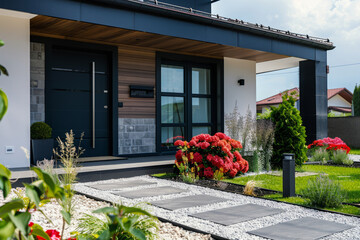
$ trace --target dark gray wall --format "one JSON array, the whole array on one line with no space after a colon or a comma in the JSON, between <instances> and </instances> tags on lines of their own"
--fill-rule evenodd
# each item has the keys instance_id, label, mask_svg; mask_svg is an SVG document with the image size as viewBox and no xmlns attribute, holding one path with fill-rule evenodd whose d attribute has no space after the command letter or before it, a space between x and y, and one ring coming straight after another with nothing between
<instances>
[{"instance_id":1,"label":"dark gray wall","mask_svg":"<svg viewBox=\"0 0 360 240\"><path fill-rule=\"evenodd\" d=\"M347 145L353 148L360 148L360 117L331 117L333 118L328 118L328 133L329 137L333 138L338 137L342 139Z\"/></svg>"},{"instance_id":2,"label":"dark gray wall","mask_svg":"<svg viewBox=\"0 0 360 240\"><path fill-rule=\"evenodd\" d=\"M327 97L327 75L326 70L327 58L326 51L316 50L316 60L301 61L299 70L300 76L299 78L300 82L300 113L306 130L307 138L307 143L310 143L315 140L324 138L328 136L327 117L327 106L328 102Z\"/></svg>"},{"instance_id":3,"label":"dark gray wall","mask_svg":"<svg viewBox=\"0 0 360 240\"><path fill-rule=\"evenodd\" d=\"M191 8L202 11L211 13L211 0L159 0L160 2L164 2L189 8Z\"/></svg>"}]
</instances>

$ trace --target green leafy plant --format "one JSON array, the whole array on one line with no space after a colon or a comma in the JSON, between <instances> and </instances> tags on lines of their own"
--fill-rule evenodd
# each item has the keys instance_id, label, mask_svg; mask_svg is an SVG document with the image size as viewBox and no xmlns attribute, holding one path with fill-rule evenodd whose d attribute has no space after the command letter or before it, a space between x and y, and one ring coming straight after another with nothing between
<instances>
[{"instance_id":1,"label":"green leafy plant","mask_svg":"<svg viewBox=\"0 0 360 240\"><path fill-rule=\"evenodd\" d=\"M77 238L80 239L92 239L107 240L111 239L116 240L138 240L155 239L157 228L157 219L145 210L137 207L129 207L121 205L110 207L104 207L93 212L92 213L105 215L105 220L92 215L86 215L80 220L81 222L78 227L79 234Z\"/></svg>"},{"instance_id":2,"label":"green leafy plant","mask_svg":"<svg viewBox=\"0 0 360 240\"><path fill-rule=\"evenodd\" d=\"M353 160L351 160L347 154L347 152L343 150L337 150L333 152L333 156L332 157L333 163L340 165L351 165L353 164Z\"/></svg>"},{"instance_id":3,"label":"green leafy plant","mask_svg":"<svg viewBox=\"0 0 360 240\"><path fill-rule=\"evenodd\" d=\"M330 159L329 152L325 149L327 148L319 148L314 150L310 160L312 161L319 162L323 164L326 164L329 160Z\"/></svg>"},{"instance_id":4,"label":"green leafy plant","mask_svg":"<svg viewBox=\"0 0 360 240\"><path fill-rule=\"evenodd\" d=\"M340 207L344 199L344 195L342 190L340 184L332 181L328 176L322 174L312 180L309 180L308 187L301 192L302 196L309 200L309 205L317 207L325 208L326 207L331 208Z\"/></svg>"},{"instance_id":5,"label":"green leafy plant","mask_svg":"<svg viewBox=\"0 0 360 240\"><path fill-rule=\"evenodd\" d=\"M34 139L50 139L52 134L52 128L47 124L43 122L37 122L32 124L30 129L31 133L31 138Z\"/></svg>"},{"instance_id":6,"label":"green leafy plant","mask_svg":"<svg viewBox=\"0 0 360 240\"><path fill-rule=\"evenodd\" d=\"M295 109L295 98L293 97L297 92L293 92L289 94L285 92L282 97L283 101L277 108L271 107L272 110L271 115L271 119L275 126L275 135L273 147L273 154L271 162L273 167L278 168L282 168L282 163L283 153L295 153L296 165L300 165L307 160L306 151L307 153L306 142L306 135L305 128L302 124L302 121L299 110Z\"/></svg>"},{"instance_id":7,"label":"green leafy plant","mask_svg":"<svg viewBox=\"0 0 360 240\"><path fill-rule=\"evenodd\" d=\"M0 88L0 122L6 113L8 108L8 100L7 96L4 91L3 92ZM3 66L0 63L0 75L2 74L7 76L9 75L7 69ZM0 46L1 48L4 44L4 43L1 39L0 41Z\"/></svg>"},{"instance_id":8,"label":"green leafy plant","mask_svg":"<svg viewBox=\"0 0 360 240\"><path fill-rule=\"evenodd\" d=\"M7 202L0 207L0 239L27 239L32 240L37 237L41 237L47 240L50 240L49 235L43 231L43 229L38 225L29 226L32 212L37 211L43 213L39 207L51 199L55 199L59 203L65 200L65 196L64 189L59 185L54 177L38 168L35 167L31 169L37 174L37 180L29 184L25 184L25 195L21 192L17 193L18 198L15 198ZM10 181L11 177L11 173L9 169L0 164L0 188L5 199L11 191L11 185Z\"/></svg>"}]
</instances>

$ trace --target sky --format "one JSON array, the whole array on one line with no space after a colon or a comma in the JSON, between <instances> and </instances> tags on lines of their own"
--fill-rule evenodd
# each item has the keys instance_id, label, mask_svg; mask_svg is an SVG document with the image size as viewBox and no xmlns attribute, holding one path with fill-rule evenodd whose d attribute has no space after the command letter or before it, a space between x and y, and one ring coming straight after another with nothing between
<instances>
[{"instance_id":1,"label":"sky","mask_svg":"<svg viewBox=\"0 0 360 240\"><path fill-rule=\"evenodd\" d=\"M328 51L328 64L330 67L330 72L328 75L328 89L344 87L353 92L356 83L360 86L360 0L254 0L250 1L244 0L221 0L213 4L212 9L212 13L228 17L272 27L297 33L307 34L314 37L329 38L333 43L337 47L333 50ZM289 69L257 75L257 101L299 85L298 68Z\"/></svg>"}]
</instances>

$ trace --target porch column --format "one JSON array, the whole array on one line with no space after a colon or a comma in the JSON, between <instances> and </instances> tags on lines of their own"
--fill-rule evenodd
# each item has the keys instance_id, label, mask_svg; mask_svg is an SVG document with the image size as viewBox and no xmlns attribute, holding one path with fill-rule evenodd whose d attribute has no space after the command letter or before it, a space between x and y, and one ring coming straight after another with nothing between
<instances>
[{"instance_id":1,"label":"porch column","mask_svg":"<svg viewBox=\"0 0 360 240\"><path fill-rule=\"evenodd\" d=\"M314 141L313 140L327 137L328 132L327 125L327 75L326 70L327 58L326 51L316 50L316 60L308 60L300 62L300 71L299 69L300 77L300 113L303 121L303 125L306 127L307 143Z\"/></svg>"}]
</instances>

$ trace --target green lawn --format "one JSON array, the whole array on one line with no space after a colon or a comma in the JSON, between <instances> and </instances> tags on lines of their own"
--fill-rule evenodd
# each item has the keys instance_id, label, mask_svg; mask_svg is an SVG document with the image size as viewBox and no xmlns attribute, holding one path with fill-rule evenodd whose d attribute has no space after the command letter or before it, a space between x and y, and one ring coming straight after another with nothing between
<instances>
[{"instance_id":1,"label":"green lawn","mask_svg":"<svg viewBox=\"0 0 360 240\"><path fill-rule=\"evenodd\" d=\"M349 153L350 154L360 155L360 149L351 149Z\"/></svg>"},{"instance_id":2,"label":"green lawn","mask_svg":"<svg viewBox=\"0 0 360 240\"><path fill-rule=\"evenodd\" d=\"M347 194L345 202L352 203L360 203L360 168L339 167L335 166L309 165L305 165L301 168L307 172L312 172L323 173L328 174L329 178L339 182L344 190L348 193ZM282 177L265 174L253 176L240 177L233 179L225 179L225 181L238 184L245 185L248 181L253 180L257 182L259 187L278 191L282 191ZM316 176L307 176L303 177L296 177L296 193L300 194L301 190L307 187L308 181L312 179L316 178Z\"/></svg>"},{"instance_id":3,"label":"green lawn","mask_svg":"<svg viewBox=\"0 0 360 240\"><path fill-rule=\"evenodd\" d=\"M283 199L282 194L273 194L269 195L265 195L264 198L269 199L296 204L298 205L307 206L308 204L306 200L300 197L296 197L284 198ZM339 212L356 215L360 215L360 210L358 207L347 205L342 205L341 207L335 208L324 208L322 209Z\"/></svg>"}]
</instances>

